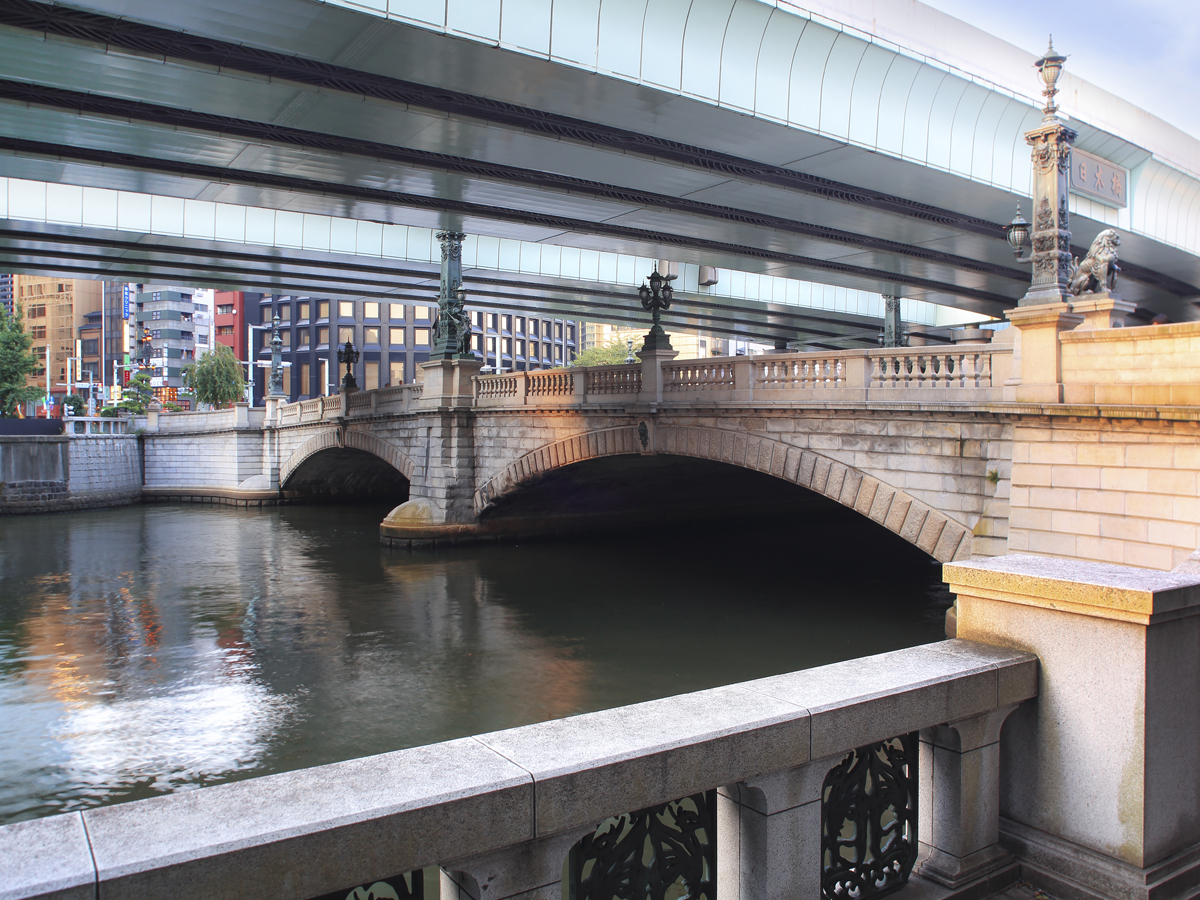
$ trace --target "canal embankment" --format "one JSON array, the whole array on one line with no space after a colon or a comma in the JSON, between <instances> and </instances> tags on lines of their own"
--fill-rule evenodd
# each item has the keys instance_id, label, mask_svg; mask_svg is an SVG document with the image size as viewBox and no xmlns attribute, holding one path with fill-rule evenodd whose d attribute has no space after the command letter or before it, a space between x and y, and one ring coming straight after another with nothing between
<instances>
[{"instance_id":1,"label":"canal embankment","mask_svg":"<svg viewBox=\"0 0 1200 900\"><path fill-rule=\"evenodd\" d=\"M0 514L26 514L120 506L140 501L143 482L143 455L140 435L108 433L74 435L0 434Z\"/></svg>"}]
</instances>

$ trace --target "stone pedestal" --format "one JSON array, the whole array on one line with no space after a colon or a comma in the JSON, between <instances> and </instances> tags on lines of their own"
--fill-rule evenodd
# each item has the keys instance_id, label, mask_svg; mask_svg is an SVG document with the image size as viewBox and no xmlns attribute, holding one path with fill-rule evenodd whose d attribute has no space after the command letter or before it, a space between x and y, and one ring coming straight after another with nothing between
<instances>
[{"instance_id":1,"label":"stone pedestal","mask_svg":"<svg viewBox=\"0 0 1200 900\"><path fill-rule=\"evenodd\" d=\"M1083 316L1083 322L1076 327L1077 331L1125 327L1125 318L1136 309L1137 304L1131 301L1125 301L1118 294L1106 292L1085 294L1073 299L1070 304L1072 313Z\"/></svg>"},{"instance_id":2,"label":"stone pedestal","mask_svg":"<svg viewBox=\"0 0 1200 900\"><path fill-rule=\"evenodd\" d=\"M1200 881L1200 608L1200 576L1104 564L1014 555L945 565L944 577L957 597L957 636L963 639L1034 652L1040 657L1039 696L1013 713L1002 731L1000 800L1002 841L1018 856L1023 867L1059 897L1086 892L1104 897L1146 900L1189 896Z\"/></svg>"},{"instance_id":3,"label":"stone pedestal","mask_svg":"<svg viewBox=\"0 0 1200 900\"><path fill-rule=\"evenodd\" d=\"M641 390L638 396L638 403L643 404L657 404L662 401L663 387L663 380L661 368L664 362L669 362L678 356L678 352L672 349L644 349L636 354L642 361L642 377Z\"/></svg>"},{"instance_id":4,"label":"stone pedestal","mask_svg":"<svg viewBox=\"0 0 1200 900\"><path fill-rule=\"evenodd\" d=\"M1062 403L1061 362L1058 336L1059 332L1073 329L1083 321L1083 316L1072 313L1068 304L1055 302L1037 306L1023 306L1007 311L1006 316L1020 332L1020 371L1012 373L1016 388L1015 399L1019 402Z\"/></svg>"},{"instance_id":5,"label":"stone pedestal","mask_svg":"<svg viewBox=\"0 0 1200 900\"><path fill-rule=\"evenodd\" d=\"M442 359L421 363L419 367L423 373L423 390L419 405L425 408L464 407L472 406L474 401L474 392L473 377L478 374L483 364L479 359Z\"/></svg>"}]
</instances>

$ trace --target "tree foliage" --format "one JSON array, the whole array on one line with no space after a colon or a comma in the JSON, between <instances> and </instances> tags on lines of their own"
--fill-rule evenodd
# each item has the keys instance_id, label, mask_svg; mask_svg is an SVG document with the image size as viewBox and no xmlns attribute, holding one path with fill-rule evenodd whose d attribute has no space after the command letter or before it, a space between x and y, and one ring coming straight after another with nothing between
<instances>
[{"instance_id":1,"label":"tree foliage","mask_svg":"<svg viewBox=\"0 0 1200 900\"><path fill-rule=\"evenodd\" d=\"M67 395L64 399L63 403L64 411L69 410L66 414L73 416L83 416L86 411L86 402L82 396L73 393Z\"/></svg>"},{"instance_id":2,"label":"tree foliage","mask_svg":"<svg viewBox=\"0 0 1200 900\"><path fill-rule=\"evenodd\" d=\"M42 399L45 391L39 386L27 386L27 377L41 368L41 361L31 349L32 339L25 331L21 312L18 306L15 317L10 315L0 305L0 416L11 417L15 415L19 406Z\"/></svg>"},{"instance_id":3,"label":"tree foliage","mask_svg":"<svg viewBox=\"0 0 1200 900\"><path fill-rule=\"evenodd\" d=\"M184 384L193 391L197 401L217 407L241 400L244 395L246 382L242 365L235 357L231 348L225 345L218 344L213 350L205 354L196 362L186 367L183 372Z\"/></svg>"},{"instance_id":4,"label":"tree foliage","mask_svg":"<svg viewBox=\"0 0 1200 900\"><path fill-rule=\"evenodd\" d=\"M575 367L617 365L625 363L629 353L628 345L624 339L615 339L605 347L594 347L580 352L571 364ZM634 355L641 350L644 340L641 336L634 340L633 351Z\"/></svg>"},{"instance_id":5,"label":"tree foliage","mask_svg":"<svg viewBox=\"0 0 1200 900\"><path fill-rule=\"evenodd\" d=\"M150 376L144 373L140 372L131 377L130 381L124 387L122 391L122 400L118 406L135 414L144 414L147 406L153 399L153 393Z\"/></svg>"}]
</instances>

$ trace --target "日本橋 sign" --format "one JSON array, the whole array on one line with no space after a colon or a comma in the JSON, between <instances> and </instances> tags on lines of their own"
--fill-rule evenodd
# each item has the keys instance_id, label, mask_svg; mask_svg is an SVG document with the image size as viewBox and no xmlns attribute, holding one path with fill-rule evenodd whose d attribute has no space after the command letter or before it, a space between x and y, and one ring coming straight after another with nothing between
<instances>
[{"instance_id":1,"label":"\u65e5\u672c\u6a4b sign","mask_svg":"<svg viewBox=\"0 0 1200 900\"><path fill-rule=\"evenodd\" d=\"M1128 205L1127 198L1129 172L1124 168L1085 151L1074 148L1072 152L1072 160L1070 178L1070 190L1098 200L1108 205L1124 208Z\"/></svg>"}]
</instances>

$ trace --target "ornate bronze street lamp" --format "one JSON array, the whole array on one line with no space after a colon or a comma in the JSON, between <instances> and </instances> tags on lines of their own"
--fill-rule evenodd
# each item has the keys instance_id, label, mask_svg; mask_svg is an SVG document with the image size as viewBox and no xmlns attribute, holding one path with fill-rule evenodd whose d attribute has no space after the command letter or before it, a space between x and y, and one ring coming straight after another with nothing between
<instances>
[{"instance_id":1,"label":"ornate bronze street lamp","mask_svg":"<svg viewBox=\"0 0 1200 900\"><path fill-rule=\"evenodd\" d=\"M437 320L434 324L434 337L430 359L474 359L470 346L471 338L471 327L469 317L464 308L465 294L462 283L462 243L466 236L460 232L445 231L435 234L441 245L441 273Z\"/></svg>"},{"instance_id":2,"label":"ornate bronze street lamp","mask_svg":"<svg viewBox=\"0 0 1200 900\"><path fill-rule=\"evenodd\" d=\"M652 312L652 327L645 339L643 351L665 350L673 350L668 337L660 323L660 311L669 309L673 296L673 290L667 280L655 269L649 278L649 286L644 282L639 289L639 294L643 308Z\"/></svg>"},{"instance_id":3,"label":"ornate bronze street lamp","mask_svg":"<svg viewBox=\"0 0 1200 900\"><path fill-rule=\"evenodd\" d=\"M268 396L279 397L284 396L283 387L281 350L282 352L282 341L279 331L281 320L277 313L272 319L273 329L271 344L272 355L271 360L271 369Z\"/></svg>"},{"instance_id":4,"label":"ornate bronze street lamp","mask_svg":"<svg viewBox=\"0 0 1200 900\"><path fill-rule=\"evenodd\" d=\"M1028 222L1024 219L1018 202L1016 215L1007 228L1007 239L1012 249L1014 255L1019 261L1030 262L1031 258L1022 255L1025 248L1029 246L1030 238L1030 227Z\"/></svg>"},{"instance_id":5,"label":"ornate bronze street lamp","mask_svg":"<svg viewBox=\"0 0 1200 900\"><path fill-rule=\"evenodd\" d=\"M338 362L346 365L346 372L342 380L341 391L348 393L357 390L357 383L353 371L353 367L360 359L360 352L355 349L351 341L347 341L343 347L339 349L337 354Z\"/></svg>"}]
</instances>

